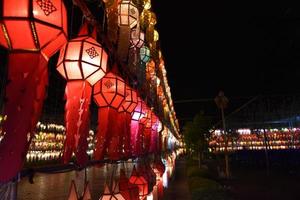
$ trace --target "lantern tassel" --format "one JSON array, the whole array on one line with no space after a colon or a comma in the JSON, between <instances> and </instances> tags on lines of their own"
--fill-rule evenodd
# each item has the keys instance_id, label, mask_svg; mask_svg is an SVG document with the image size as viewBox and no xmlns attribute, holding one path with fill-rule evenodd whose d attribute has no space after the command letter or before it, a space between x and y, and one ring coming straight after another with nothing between
<instances>
[{"instance_id":1,"label":"lantern tassel","mask_svg":"<svg viewBox=\"0 0 300 200\"><path fill-rule=\"evenodd\" d=\"M74 151L77 159L77 163L81 166L85 164L89 160L86 152L88 145L87 139L89 132L89 108L92 91L92 88L88 82L79 80L80 81L71 81L67 83L65 91L65 95L67 100L65 107L66 134L66 139L64 147L64 152L63 159L64 163L68 163L70 160Z\"/></svg>"},{"instance_id":2,"label":"lantern tassel","mask_svg":"<svg viewBox=\"0 0 300 200\"><path fill-rule=\"evenodd\" d=\"M6 87L6 101L4 109L4 113L7 117L3 124L3 131L5 134L3 139L0 144L0 182L5 182L10 180L17 175L17 174L21 169L25 160L28 149L36 127L36 124L40 116L48 82L47 60L38 53L13 53L9 54L8 65L8 83Z\"/></svg>"}]
</instances>

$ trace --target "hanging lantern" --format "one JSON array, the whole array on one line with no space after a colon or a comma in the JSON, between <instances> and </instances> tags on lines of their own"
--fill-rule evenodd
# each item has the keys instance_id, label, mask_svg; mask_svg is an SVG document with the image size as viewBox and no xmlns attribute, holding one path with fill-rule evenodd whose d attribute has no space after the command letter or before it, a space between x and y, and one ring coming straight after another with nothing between
<instances>
[{"instance_id":1,"label":"hanging lantern","mask_svg":"<svg viewBox=\"0 0 300 200\"><path fill-rule=\"evenodd\" d=\"M122 122L123 126L123 128L121 128L121 142L123 149L121 152L122 152L124 158L126 158L131 157L130 142L130 131L131 113L133 112L137 105L138 99L136 91L135 91L130 87L127 85L126 84L126 89L125 98L123 102L121 108L120 106L119 110L121 117L120 121Z\"/></svg>"},{"instance_id":2,"label":"hanging lantern","mask_svg":"<svg viewBox=\"0 0 300 200\"><path fill-rule=\"evenodd\" d=\"M141 31L137 29L132 29L131 33L130 44L131 44L130 48L140 49L143 45L145 41L145 34Z\"/></svg>"},{"instance_id":3,"label":"hanging lantern","mask_svg":"<svg viewBox=\"0 0 300 200\"><path fill-rule=\"evenodd\" d=\"M48 59L67 41L67 13L63 2L60 0L4 0L0 3L2 10L1 15L0 44L10 50L22 50L34 52L40 51L45 58Z\"/></svg>"},{"instance_id":4,"label":"hanging lantern","mask_svg":"<svg viewBox=\"0 0 300 200\"><path fill-rule=\"evenodd\" d=\"M139 196L141 200L145 199L148 193L148 184L145 178L138 173L134 165L130 178L129 177L129 182L133 184L138 186L139 190Z\"/></svg>"},{"instance_id":5,"label":"hanging lantern","mask_svg":"<svg viewBox=\"0 0 300 200\"><path fill-rule=\"evenodd\" d=\"M139 17L139 12L135 4L130 0L122 0L120 4L118 6L118 16L119 36L117 54L118 55L120 60L122 61L126 61L128 56L128 51L130 43L130 38L131 32L130 34L131 29L137 26ZM138 30L139 32L139 27Z\"/></svg>"},{"instance_id":6,"label":"hanging lantern","mask_svg":"<svg viewBox=\"0 0 300 200\"><path fill-rule=\"evenodd\" d=\"M41 0L2 0L0 4L1 11L0 14L0 45L9 50L8 61L8 83L6 87L6 101L3 114L7 117L2 126L5 133L0 145L0 182L9 180L16 176L22 167L29 147L30 142L33 136L36 125L41 113L43 104L46 94L46 89L48 82L48 71L47 66L49 58L67 41L67 14L63 1L59 0L50 0L46 2ZM18 126L15 125L18 121Z\"/></svg>"},{"instance_id":7,"label":"hanging lantern","mask_svg":"<svg viewBox=\"0 0 300 200\"><path fill-rule=\"evenodd\" d=\"M138 10L135 4L130 0L122 0L118 7L118 16L119 14L118 20L118 24L120 27L123 26L128 26L131 28L135 27L136 26L138 22L139 14Z\"/></svg>"},{"instance_id":8,"label":"hanging lantern","mask_svg":"<svg viewBox=\"0 0 300 200\"><path fill-rule=\"evenodd\" d=\"M121 151L120 142L121 141L119 132L122 127L121 123L118 119L119 115L118 111L122 105L123 101L125 98L125 84L124 80L120 77L110 72L94 86L94 99L98 107L98 126L97 130L95 147L95 151L94 155L95 159L99 160L104 159L105 151L108 147L108 155L111 160L117 160L121 157L120 149Z\"/></svg>"},{"instance_id":9,"label":"hanging lantern","mask_svg":"<svg viewBox=\"0 0 300 200\"><path fill-rule=\"evenodd\" d=\"M141 61L144 61L142 62L147 63L150 59L150 49L146 46L144 45L140 50L140 57Z\"/></svg>"},{"instance_id":10,"label":"hanging lantern","mask_svg":"<svg viewBox=\"0 0 300 200\"><path fill-rule=\"evenodd\" d=\"M92 37L87 34L87 25L85 24L79 34L79 37L71 40L62 48L58 62L57 67L58 72L68 81L75 80L85 80L92 86L105 75L106 72L108 56L101 44L100 44Z\"/></svg>"},{"instance_id":11,"label":"hanging lantern","mask_svg":"<svg viewBox=\"0 0 300 200\"><path fill-rule=\"evenodd\" d=\"M66 102L65 109L66 131L66 136L67 136L64 148L64 152L63 159L65 163L68 163L72 156L73 151L80 166L86 163L88 159L86 152L88 145L87 140L89 132L89 112L90 100L92 92L92 86L105 75L107 66L107 60L108 56L100 44L95 40L96 36L94 28L94 38L90 36L89 37L87 24L84 24L81 29L78 37L69 41L62 49L58 60L57 69L58 71L67 81L65 92Z\"/></svg>"}]
</instances>

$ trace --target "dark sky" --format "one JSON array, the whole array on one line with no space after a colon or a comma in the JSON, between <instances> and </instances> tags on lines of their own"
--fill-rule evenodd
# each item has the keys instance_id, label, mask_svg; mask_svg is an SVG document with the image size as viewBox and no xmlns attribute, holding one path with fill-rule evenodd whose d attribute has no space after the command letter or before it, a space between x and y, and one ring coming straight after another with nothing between
<instances>
[{"instance_id":1,"label":"dark sky","mask_svg":"<svg viewBox=\"0 0 300 200\"><path fill-rule=\"evenodd\" d=\"M158 21L157 28L160 34L160 40L168 74L169 82L177 114L179 119L189 117L198 110L207 105L200 102L192 104L176 104L176 101L184 99L214 98L220 89L224 90L225 94L228 98L245 97L260 94L268 94L295 93L300 92L300 7L277 4L261 1L229 1L198 1L194 6L192 1L185 3L174 3L170 7L170 1L158 1L152 0L153 10L157 15ZM187 111L192 107L197 107L192 111ZM212 102L209 106L214 106Z\"/></svg>"}]
</instances>

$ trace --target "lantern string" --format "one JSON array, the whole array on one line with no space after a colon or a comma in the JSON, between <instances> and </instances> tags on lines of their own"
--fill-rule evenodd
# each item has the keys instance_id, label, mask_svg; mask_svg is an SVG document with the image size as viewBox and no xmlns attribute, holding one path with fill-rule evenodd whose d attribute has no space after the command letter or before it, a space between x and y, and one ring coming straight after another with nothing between
<instances>
[{"instance_id":1,"label":"lantern string","mask_svg":"<svg viewBox=\"0 0 300 200\"><path fill-rule=\"evenodd\" d=\"M70 29L70 33L69 38L70 40L73 36L73 25L74 21L73 23L74 19L73 21L74 17L74 4L72 4L71 15Z\"/></svg>"}]
</instances>

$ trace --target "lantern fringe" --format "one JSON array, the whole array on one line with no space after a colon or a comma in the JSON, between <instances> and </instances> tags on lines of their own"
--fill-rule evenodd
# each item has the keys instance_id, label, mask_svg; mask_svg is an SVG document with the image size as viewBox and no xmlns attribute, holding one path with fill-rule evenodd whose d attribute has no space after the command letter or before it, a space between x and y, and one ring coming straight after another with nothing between
<instances>
[{"instance_id":1,"label":"lantern fringe","mask_svg":"<svg viewBox=\"0 0 300 200\"><path fill-rule=\"evenodd\" d=\"M6 102L4 106L4 115L7 115L7 119L3 124L3 132L6 133L0 144L0 182L5 182L10 180L15 177L22 167L32 138L33 137L36 125L41 113L44 99L46 94L46 87L48 83L48 75L47 62L43 56L39 53L10 53L8 60L8 83L6 87Z\"/></svg>"},{"instance_id":2,"label":"lantern fringe","mask_svg":"<svg viewBox=\"0 0 300 200\"><path fill-rule=\"evenodd\" d=\"M91 96L92 92L92 88L88 82L79 80L80 81L73 81L67 82L65 92L65 96L67 100L65 107L66 134L66 142L65 140L63 159L64 163L68 163L72 157L72 153L75 153L77 163L81 166L86 164L88 160L88 156L86 152L88 145L87 139L89 132L89 109Z\"/></svg>"}]
</instances>

